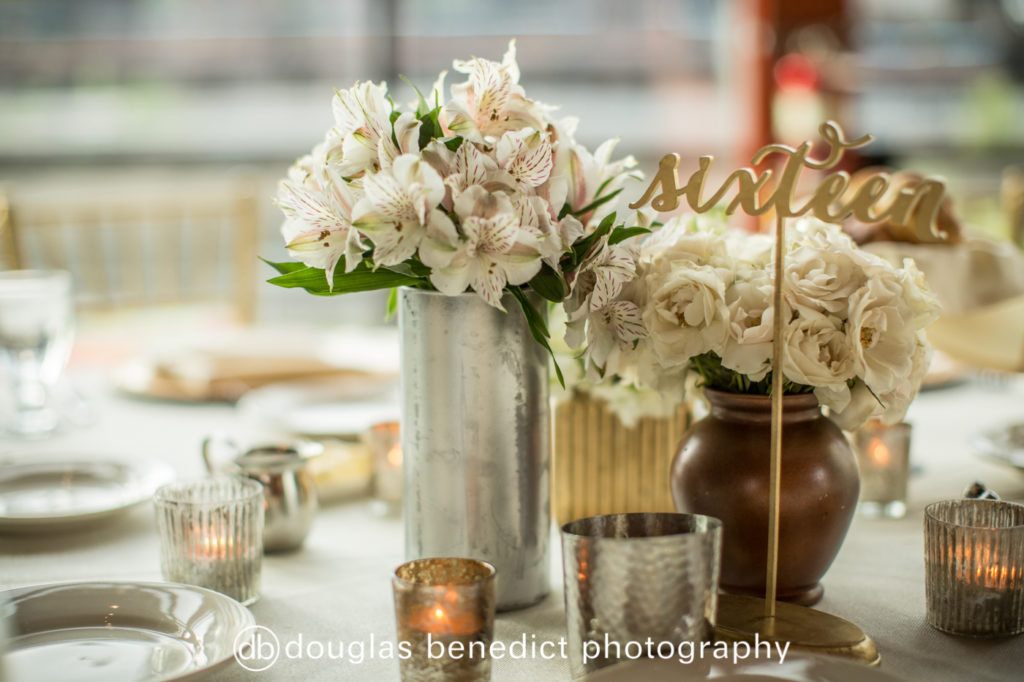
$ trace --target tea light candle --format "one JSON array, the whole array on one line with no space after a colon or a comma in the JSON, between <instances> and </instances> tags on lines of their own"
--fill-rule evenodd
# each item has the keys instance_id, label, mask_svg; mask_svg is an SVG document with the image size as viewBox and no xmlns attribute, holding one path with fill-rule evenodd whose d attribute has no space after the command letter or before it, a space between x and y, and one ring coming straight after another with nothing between
<instances>
[{"instance_id":1,"label":"tea light candle","mask_svg":"<svg viewBox=\"0 0 1024 682\"><path fill-rule=\"evenodd\" d=\"M164 579L213 589L250 605L258 598L263 548L262 540L264 513L263 488L259 482L239 476L218 476L197 481L173 483L163 487L154 495L160 539L161 567Z\"/></svg>"},{"instance_id":2,"label":"tea light candle","mask_svg":"<svg viewBox=\"0 0 1024 682\"><path fill-rule=\"evenodd\" d=\"M858 509L865 516L873 518L902 518L906 512L906 498L909 473L909 460L911 425L906 422L887 426L879 420L870 420L854 436L854 447L860 471L861 487Z\"/></svg>"},{"instance_id":3,"label":"tea light candle","mask_svg":"<svg viewBox=\"0 0 1024 682\"><path fill-rule=\"evenodd\" d=\"M373 425L368 432L368 440L374 456L374 494L375 498L389 504L399 506L402 500L404 483L402 468L402 453L400 439L400 428L398 422L384 422Z\"/></svg>"},{"instance_id":4,"label":"tea light candle","mask_svg":"<svg viewBox=\"0 0 1024 682\"><path fill-rule=\"evenodd\" d=\"M965 499L940 502L928 506L925 511L926 577L927 611L928 623L945 632L978 636L1010 635L1024 632L1024 505L992 500Z\"/></svg>"},{"instance_id":5,"label":"tea light candle","mask_svg":"<svg viewBox=\"0 0 1024 682\"><path fill-rule=\"evenodd\" d=\"M495 608L495 568L486 562L460 558L434 558L411 561L396 568L393 583L397 631L399 646L407 646L411 656L400 661L402 680L406 682L466 680L490 680L491 664L489 650L493 635Z\"/></svg>"}]
</instances>

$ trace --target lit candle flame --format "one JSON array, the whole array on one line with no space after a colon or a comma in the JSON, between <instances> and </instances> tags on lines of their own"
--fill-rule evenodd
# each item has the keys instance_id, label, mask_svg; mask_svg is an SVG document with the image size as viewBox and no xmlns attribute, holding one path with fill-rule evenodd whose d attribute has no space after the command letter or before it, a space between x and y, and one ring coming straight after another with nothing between
<instances>
[{"instance_id":1,"label":"lit candle flame","mask_svg":"<svg viewBox=\"0 0 1024 682\"><path fill-rule=\"evenodd\" d=\"M891 454L889 450L881 439L872 439L868 447L868 455L872 463L876 466L881 467L885 467L889 465L891 461Z\"/></svg>"}]
</instances>

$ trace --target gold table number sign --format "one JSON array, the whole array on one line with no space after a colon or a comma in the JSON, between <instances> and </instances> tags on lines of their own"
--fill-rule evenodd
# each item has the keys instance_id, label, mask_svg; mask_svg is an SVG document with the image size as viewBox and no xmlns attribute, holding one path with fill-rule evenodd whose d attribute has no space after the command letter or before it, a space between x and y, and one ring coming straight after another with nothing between
<instances>
[{"instance_id":1,"label":"gold table number sign","mask_svg":"<svg viewBox=\"0 0 1024 682\"><path fill-rule=\"evenodd\" d=\"M775 154L784 159L780 170L743 168L733 171L713 194L705 198L705 181L714 157L702 156L686 184L680 188L678 173L679 155L670 153L662 158L657 172L641 198L628 206L636 210L648 204L659 213L678 209L681 196L695 213L704 213L721 204L735 183L736 192L724 209L729 216L739 209L751 217L774 213L776 226L775 234L773 303L775 310L782 310L785 261L785 219L809 214L825 222L837 223L851 216L864 223L885 222L912 229L920 237L948 237L937 226L937 217L946 191L943 181L931 178L903 186L886 205L881 205L893 178L882 171L872 174L847 198L851 176L843 170L826 174L800 206L794 194L804 168L822 172L836 167L847 150L863 147L873 139L869 134L850 141L835 121L825 121L819 130L829 149L826 159L810 159L812 141L805 141L797 148L769 143L756 152L750 162L755 167ZM771 399L772 397L768 547L765 600L721 595L718 635L728 640L753 638L755 634L793 643L794 647L818 652L850 656L875 665L881 660L872 641L854 624L813 609L788 605L778 614L776 601L779 525L784 343L773 343ZM773 339L783 338L783 316L773 316Z\"/></svg>"}]
</instances>

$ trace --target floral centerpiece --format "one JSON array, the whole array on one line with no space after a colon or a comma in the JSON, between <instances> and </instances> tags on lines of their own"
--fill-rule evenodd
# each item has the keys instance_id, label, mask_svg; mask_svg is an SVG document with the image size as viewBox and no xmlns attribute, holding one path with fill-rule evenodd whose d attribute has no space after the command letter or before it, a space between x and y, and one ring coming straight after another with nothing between
<instances>
[{"instance_id":1,"label":"floral centerpiece","mask_svg":"<svg viewBox=\"0 0 1024 682\"><path fill-rule=\"evenodd\" d=\"M633 173L631 157L613 159L614 139L591 151L575 140L576 119L557 116L554 108L529 99L521 86L513 41L500 63L479 58L453 62L453 69L466 77L445 92L445 73L407 109L394 104L384 83L361 82L336 93L332 102L335 124L311 153L297 160L279 186L276 202L286 216L282 229L288 252L298 263L271 263L280 273L270 282L323 295L391 288L391 308L398 311L402 351L402 446L406 476L406 558L469 554L489 560L499 569L498 608L509 609L533 604L548 592L550 415L547 367L541 346L551 352L544 300L561 303L579 286L590 286L591 263L615 263L618 246L648 233L650 227L634 219L616 222L615 202ZM596 286L603 293L605 276Z\"/></svg>"},{"instance_id":2,"label":"floral centerpiece","mask_svg":"<svg viewBox=\"0 0 1024 682\"><path fill-rule=\"evenodd\" d=\"M430 288L452 296L471 290L490 305L503 310L502 293L510 292L523 308L536 339L547 347L549 337L543 317L525 295L528 290L556 303L566 298L582 263L615 261L613 245L647 232L646 226L616 224L613 204L636 162L630 157L612 159L616 140L609 140L592 152L575 140L576 118L554 116L556 109L527 98L520 84L514 40L500 63L478 58L454 62L454 69L468 78L450 87L451 98L445 99L443 72L426 98L417 91L418 101L406 112L394 104L384 83L361 82L335 94L332 104L335 124L309 154L299 159L280 183L276 202L286 216L282 230L289 254L301 263L271 263L281 274L270 282L326 295L403 286Z\"/></svg>"},{"instance_id":3,"label":"floral centerpiece","mask_svg":"<svg viewBox=\"0 0 1024 682\"><path fill-rule=\"evenodd\" d=\"M767 395L771 386L773 307L772 236L731 232L718 220L703 216L674 219L641 242L610 246L602 260L589 261L578 279L595 285L577 287L568 301L571 331L586 345L585 357L590 375L628 377L638 384L674 394L681 391L686 372L698 373L703 386L728 392ZM839 227L811 219L796 220L788 232L785 284L784 381L785 393L813 393L842 428L854 429L872 415L899 422L917 391L928 365L929 349L922 330L938 316L939 307L918 268L908 259L900 269L857 247Z\"/></svg>"},{"instance_id":4,"label":"floral centerpiece","mask_svg":"<svg viewBox=\"0 0 1024 682\"><path fill-rule=\"evenodd\" d=\"M670 483L676 510L722 518L724 526L721 584L726 591L764 595L770 482L769 471L774 310L773 237L731 232L713 218L674 218L639 244L620 245L618 263L592 262L578 276L579 281L615 280L610 296L580 287L568 301L574 334L586 341L585 359L591 375L612 375L677 395L688 376L698 375L712 410L686 433L671 466ZM788 227L783 295L783 372L781 476L778 597L810 605L822 597L821 579L841 546L856 506L859 486L856 462L840 427L854 428L874 413L891 421L901 419L927 368L929 350L922 331L939 310L918 269L908 260L901 269L857 248L837 226L801 218ZM821 406L827 407L832 419L822 416ZM629 259L635 269L620 267Z\"/></svg>"}]
</instances>

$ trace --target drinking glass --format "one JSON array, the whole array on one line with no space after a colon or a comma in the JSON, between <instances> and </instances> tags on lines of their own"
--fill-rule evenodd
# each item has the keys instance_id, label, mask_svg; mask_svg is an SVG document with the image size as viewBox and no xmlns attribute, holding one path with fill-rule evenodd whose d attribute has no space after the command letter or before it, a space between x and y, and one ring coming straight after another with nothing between
<instances>
[{"instance_id":1,"label":"drinking glass","mask_svg":"<svg viewBox=\"0 0 1024 682\"><path fill-rule=\"evenodd\" d=\"M12 400L11 409L4 419L6 429L12 433L29 436L47 434L59 425L59 415L53 404L53 390L67 362L73 338L73 318L70 273L58 270L14 270L0 273L0 361L6 386Z\"/></svg>"}]
</instances>

